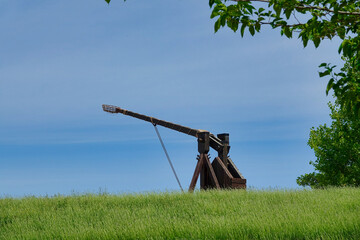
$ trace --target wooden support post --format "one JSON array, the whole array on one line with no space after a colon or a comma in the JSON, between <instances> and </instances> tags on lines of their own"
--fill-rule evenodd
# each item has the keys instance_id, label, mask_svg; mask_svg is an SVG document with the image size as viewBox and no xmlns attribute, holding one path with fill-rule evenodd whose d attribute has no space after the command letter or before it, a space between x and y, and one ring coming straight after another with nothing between
<instances>
[{"instance_id":1,"label":"wooden support post","mask_svg":"<svg viewBox=\"0 0 360 240\"><path fill-rule=\"evenodd\" d=\"M193 192L195 188L197 180L199 176L201 170L204 164L204 154L200 154L195 170L189 187L189 192Z\"/></svg>"},{"instance_id":2,"label":"wooden support post","mask_svg":"<svg viewBox=\"0 0 360 240\"><path fill-rule=\"evenodd\" d=\"M203 165L202 169L201 167L200 178L200 189L209 189L207 188L211 187L211 180L210 180L208 168Z\"/></svg>"},{"instance_id":3,"label":"wooden support post","mask_svg":"<svg viewBox=\"0 0 360 240\"><path fill-rule=\"evenodd\" d=\"M212 182L213 187L217 187L215 188L220 189L220 186L216 176L213 168L207 155L207 153L204 157L205 163L206 164L211 176L210 178Z\"/></svg>"},{"instance_id":4,"label":"wooden support post","mask_svg":"<svg viewBox=\"0 0 360 240\"><path fill-rule=\"evenodd\" d=\"M223 134L218 134L217 137L221 140L222 144L222 147L220 151L218 151L218 156L222 161L227 169L228 167L228 153L230 148L229 145L229 134L227 133L221 133Z\"/></svg>"}]
</instances>

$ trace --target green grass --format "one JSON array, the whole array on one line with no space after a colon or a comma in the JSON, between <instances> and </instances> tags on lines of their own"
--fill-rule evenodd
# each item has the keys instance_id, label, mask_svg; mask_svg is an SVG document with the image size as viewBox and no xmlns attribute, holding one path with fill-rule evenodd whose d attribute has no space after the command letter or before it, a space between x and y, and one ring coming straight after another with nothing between
<instances>
[{"instance_id":1,"label":"green grass","mask_svg":"<svg viewBox=\"0 0 360 240\"><path fill-rule=\"evenodd\" d=\"M112 195L104 194L94 195L41 197L43 198L29 197L18 199L6 198L0 199L0 239L176 239L284 239L360 239L360 189L354 188L346 188L338 189L334 188L325 190L277 191L256 191L252 190L216 191L197 192L193 194L169 193L129 195Z\"/></svg>"}]
</instances>

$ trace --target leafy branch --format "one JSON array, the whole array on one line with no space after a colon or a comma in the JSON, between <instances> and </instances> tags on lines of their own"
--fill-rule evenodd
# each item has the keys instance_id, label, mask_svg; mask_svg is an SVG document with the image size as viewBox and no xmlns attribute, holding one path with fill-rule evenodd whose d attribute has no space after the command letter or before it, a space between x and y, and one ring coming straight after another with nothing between
<instances>
[{"instance_id":1,"label":"leafy branch","mask_svg":"<svg viewBox=\"0 0 360 240\"><path fill-rule=\"evenodd\" d=\"M318 10L323 11L340 14L349 15L360 15L360 12L356 12L342 11L338 11L334 10L324 7L315 6L307 5L302 5L304 6L298 5L300 6L295 6L296 9L314 9ZM231 1L238 2L258 2L269 3L270 5L271 1L269 0L233 0Z\"/></svg>"},{"instance_id":2,"label":"leafy branch","mask_svg":"<svg viewBox=\"0 0 360 240\"><path fill-rule=\"evenodd\" d=\"M302 42L305 48L310 40L317 48L323 40L338 37L343 40L339 48L339 52L346 64L340 70L340 72L335 73L335 67L324 63L319 66L326 69L320 73L320 77L330 76L331 77L327 86L326 93L333 90L341 105L354 112L360 115L360 39L359 35L360 31L360 1L350 0L280 0L209 0L209 4L212 9L211 18L216 18L214 25L215 33L221 28L227 26L235 32L239 31L243 38L246 28L252 36L261 31L262 26L271 26L273 29L280 28L280 34L290 38L296 33ZM253 2L259 2L267 5L263 7L254 7ZM297 13L302 15L302 23L297 17ZM228 2L237 2L231 4Z\"/></svg>"}]
</instances>

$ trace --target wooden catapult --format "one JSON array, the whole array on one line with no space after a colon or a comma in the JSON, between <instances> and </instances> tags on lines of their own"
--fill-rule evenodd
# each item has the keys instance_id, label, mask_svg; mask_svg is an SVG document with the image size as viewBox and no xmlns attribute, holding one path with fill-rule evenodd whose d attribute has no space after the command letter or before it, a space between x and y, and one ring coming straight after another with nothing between
<instances>
[{"instance_id":1,"label":"wooden catapult","mask_svg":"<svg viewBox=\"0 0 360 240\"><path fill-rule=\"evenodd\" d=\"M197 138L199 155L197 157L197 162L193 176L190 185L189 190L190 192L194 191L199 176L200 174L200 189L209 189L214 188L219 189L223 188L244 189L246 188L246 180L235 165L228 155L230 149L229 140L229 134L225 133L214 135L208 131L204 130L194 129L169 122L133 112L111 105L102 105L104 111L111 113L120 113L152 123L154 126L159 125ZM209 152L210 147L218 152L218 156L210 163L208 152ZM168 154L164 148L166 155Z\"/></svg>"}]
</instances>

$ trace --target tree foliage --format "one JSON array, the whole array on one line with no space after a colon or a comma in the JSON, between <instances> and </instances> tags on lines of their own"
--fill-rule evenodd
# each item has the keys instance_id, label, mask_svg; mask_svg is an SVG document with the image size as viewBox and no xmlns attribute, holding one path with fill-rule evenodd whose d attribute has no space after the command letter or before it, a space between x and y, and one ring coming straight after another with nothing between
<instances>
[{"instance_id":1,"label":"tree foliage","mask_svg":"<svg viewBox=\"0 0 360 240\"><path fill-rule=\"evenodd\" d=\"M311 130L308 144L314 151L317 159L315 161L311 161L310 164L314 166L316 171L312 173L302 175L297 179L297 183L302 186L309 186L313 188L319 188L327 186L360 186L360 119L350 113L341 107L337 101L335 105L329 104L331 111L330 117L333 120L330 127L325 124Z\"/></svg>"},{"instance_id":2,"label":"tree foliage","mask_svg":"<svg viewBox=\"0 0 360 240\"><path fill-rule=\"evenodd\" d=\"M319 73L320 77L331 76L327 86L326 93L333 89L336 97L340 99L340 104L350 110L360 115L360 82L358 73L360 69L360 1L352 0L260 0L235 0L231 1L223 0L209 0L209 4L212 9L211 18L216 18L214 28L216 33L222 27L227 26L235 32L238 30L243 37L247 29L252 36L259 31L265 26L269 26L274 29L280 29L280 33L288 38L292 38L296 34L302 42L305 48L310 40L317 48L323 40L338 37L343 40L339 48L339 52L342 56L348 66L342 67L339 72L334 72L335 66L324 63L319 66L324 70Z\"/></svg>"},{"instance_id":3,"label":"tree foliage","mask_svg":"<svg viewBox=\"0 0 360 240\"><path fill-rule=\"evenodd\" d=\"M332 123L330 127L325 124L311 130L308 145L314 150L317 160L309 163L315 167L315 172L302 175L297 179L297 183L302 186L310 186L316 188L327 186L360 186L360 53L360 1L350 0L233 0L230 5L227 0L209 0L209 4L212 9L211 18L216 18L214 26L216 32L222 27L227 26L235 32L239 30L242 37L248 29L251 36L260 31L262 27L269 26L274 29L280 29L281 35L291 38L296 34L305 48L310 40L317 48L323 40L338 37L342 40L338 51L345 63L337 73L334 66L329 63L323 63L318 66L322 69L319 73L319 77L330 77L327 85L326 94L333 89L336 100L335 106L330 104Z\"/></svg>"}]
</instances>

